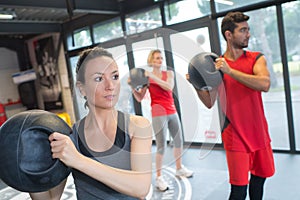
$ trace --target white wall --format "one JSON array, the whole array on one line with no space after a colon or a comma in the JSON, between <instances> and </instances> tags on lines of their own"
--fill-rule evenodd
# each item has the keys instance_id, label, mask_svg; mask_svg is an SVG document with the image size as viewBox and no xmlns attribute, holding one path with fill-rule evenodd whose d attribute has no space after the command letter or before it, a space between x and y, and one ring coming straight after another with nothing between
<instances>
[{"instance_id":1,"label":"white wall","mask_svg":"<svg viewBox=\"0 0 300 200\"><path fill-rule=\"evenodd\" d=\"M13 83L12 76L11 77L12 74L20 71L19 66L17 54L16 52L6 48L0 47L0 101L3 105L4 104L8 103L8 100L14 101L18 101L20 97L19 96L18 89L17 85Z\"/></svg>"}]
</instances>

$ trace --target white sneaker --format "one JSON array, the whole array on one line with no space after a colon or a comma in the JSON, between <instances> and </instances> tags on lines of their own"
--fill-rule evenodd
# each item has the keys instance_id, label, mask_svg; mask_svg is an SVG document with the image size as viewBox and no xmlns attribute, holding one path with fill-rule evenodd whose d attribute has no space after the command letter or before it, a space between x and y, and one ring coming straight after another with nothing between
<instances>
[{"instance_id":1,"label":"white sneaker","mask_svg":"<svg viewBox=\"0 0 300 200\"><path fill-rule=\"evenodd\" d=\"M182 169L176 170L176 176L180 177L181 176L188 178L193 176L193 171L192 171L188 169L183 166L180 168Z\"/></svg>"},{"instance_id":2,"label":"white sneaker","mask_svg":"<svg viewBox=\"0 0 300 200\"><path fill-rule=\"evenodd\" d=\"M164 191L168 190L168 185L165 180L164 180L162 176L160 176L156 178L156 186L160 191Z\"/></svg>"}]
</instances>

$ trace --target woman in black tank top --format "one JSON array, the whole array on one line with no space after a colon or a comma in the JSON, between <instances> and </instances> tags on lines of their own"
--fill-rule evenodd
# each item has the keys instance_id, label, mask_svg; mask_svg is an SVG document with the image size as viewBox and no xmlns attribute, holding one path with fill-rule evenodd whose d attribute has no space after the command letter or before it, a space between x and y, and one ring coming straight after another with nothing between
<instances>
[{"instance_id":1,"label":"woman in black tank top","mask_svg":"<svg viewBox=\"0 0 300 200\"><path fill-rule=\"evenodd\" d=\"M144 117L126 114L116 110L115 105L118 100L120 89L119 73L117 64L110 53L100 47L84 50L79 58L76 71L77 75L77 86L81 94L86 100L85 107L90 110L85 118L74 124L71 137L66 136L56 132L51 134L49 137L53 154L53 158L58 158L68 166L72 168L72 172L76 189L77 199L143 199L147 195L150 188L152 171L151 167L152 163L151 158L152 130L150 122ZM60 199L65 185L65 180L61 184L48 191L30 194L32 199Z\"/></svg>"}]
</instances>

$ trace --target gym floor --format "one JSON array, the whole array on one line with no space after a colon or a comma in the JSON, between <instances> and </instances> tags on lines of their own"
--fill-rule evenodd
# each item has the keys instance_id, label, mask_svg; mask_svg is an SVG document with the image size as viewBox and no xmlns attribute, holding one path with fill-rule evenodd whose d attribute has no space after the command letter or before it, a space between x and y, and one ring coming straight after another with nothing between
<instances>
[{"instance_id":1,"label":"gym floor","mask_svg":"<svg viewBox=\"0 0 300 200\"><path fill-rule=\"evenodd\" d=\"M166 152L164 161L165 163L163 171L163 175L168 182L170 187L166 192L160 192L153 186L150 192L148 199L155 200L170 200L175 199L190 200L227 200L230 188L228 181L228 177L225 154L224 150L206 150L199 147L191 147L185 148L182 159L185 166L194 171L194 176L188 179L184 178L175 178L174 174L175 174L172 149L169 146ZM293 200L300 200L300 195L299 183L300 181L300 172L299 168L300 164L300 155L295 155L280 153L274 153L275 159L276 171L275 175L267 180L265 186L264 200L280 200L284 199ZM2 182L0 180L0 200L28 200L30 199L27 193L21 193L7 186ZM62 198L64 200L70 199L74 200L76 199L73 181L71 176L70 176ZM153 184L155 177L153 173ZM153 146L153 150L155 151L155 146Z\"/></svg>"}]
</instances>

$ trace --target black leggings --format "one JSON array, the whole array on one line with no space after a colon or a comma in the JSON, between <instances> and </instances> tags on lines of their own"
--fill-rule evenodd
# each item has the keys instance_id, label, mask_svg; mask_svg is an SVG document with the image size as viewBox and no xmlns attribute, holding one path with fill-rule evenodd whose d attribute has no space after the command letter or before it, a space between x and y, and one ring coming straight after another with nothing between
<instances>
[{"instance_id":1,"label":"black leggings","mask_svg":"<svg viewBox=\"0 0 300 200\"><path fill-rule=\"evenodd\" d=\"M266 178L259 177L252 174L251 175L249 187L249 192L250 200L262 200L263 195L263 191L264 185ZM247 185L241 186L235 185L231 185L231 191L230 195L229 200L245 200L247 195Z\"/></svg>"}]
</instances>

